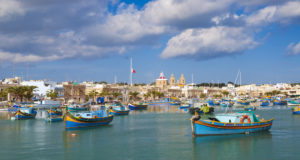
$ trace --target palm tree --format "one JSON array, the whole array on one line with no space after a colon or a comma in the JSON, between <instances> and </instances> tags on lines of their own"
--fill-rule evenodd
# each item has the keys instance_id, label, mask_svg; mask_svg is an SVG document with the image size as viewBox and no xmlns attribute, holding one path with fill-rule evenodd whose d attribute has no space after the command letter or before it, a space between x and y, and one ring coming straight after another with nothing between
<instances>
[{"instance_id":1,"label":"palm tree","mask_svg":"<svg viewBox=\"0 0 300 160\"><path fill-rule=\"evenodd\" d=\"M123 94L119 93L120 92L113 92L112 94L114 98L115 99L116 99Z\"/></svg>"},{"instance_id":2,"label":"palm tree","mask_svg":"<svg viewBox=\"0 0 300 160\"><path fill-rule=\"evenodd\" d=\"M148 100L148 99L151 95L151 93L147 92L147 93L143 95L146 100Z\"/></svg>"},{"instance_id":3,"label":"palm tree","mask_svg":"<svg viewBox=\"0 0 300 160\"><path fill-rule=\"evenodd\" d=\"M152 94L153 99L156 99L157 91L153 91L155 90L151 91L151 96Z\"/></svg>"},{"instance_id":4,"label":"palm tree","mask_svg":"<svg viewBox=\"0 0 300 160\"><path fill-rule=\"evenodd\" d=\"M21 103L22 102L24 97L28 100L30 100L33 96L33 90L38 87L34 86L15 86L13 87L9 87L7 90L7 92L13 94L15 97L16 95L16 100L20 99Z\"/></svg>"},{"instance_id":5,"label":"palm tree","mask_svg":"<svg viewBox=\"0 0 300 160\"><path fill-rule=\"evenodd\" d=\"M132 100L136 100L138 98L139 92L129 92L130 97L134 99Z\"/></svg>"},{"instance_id":6,"label":"palm tree","mask_svg":"<svg viewBox=\"0 0 300 160\"><path fill-rule=\"evenodd\" d=\"M7 98L7 93L8 95L7 90L1 90L0 93L0 97L1 99L5 99L6 96Z\"/></svg>"},{"instance_id":7,"label":"palm tree","mask_svg":"<svg viewBox=\"0 0 300 160\"><path fill-rule=\"evenodd\" d=\"M157 96L160 98L164 97L164 93L161 92L157 92Z\"/></svg>"},{"instance_id":8,"label":"palm tree","mask_svg":"<svg viewBox=\"0 0 300 160\"><path fill-rule=\"evenodd\" d=\"M47 92L46 96L51 98L52 100L53 98L55 101L58 96L58 92L53 92L55 91L51 90Z\"/></svg>"},{"instance_id":9,"label":"palm tree","mask_svg":"<svg viewBox=\"0 0 300 160\"><path fill-rule=\"evenodd\" d=\"M222 95L226 97L230 94L229 93L228 91L222 91Z\"/></svg>"},{"instance_id":10,"label":"palm tree","mask_svg":"<svg viewBox=\"0 0 300 160\"><path fill-rule=\"evenodd\" d=\"M97 91L93 90L89 92L89 97L92 97L94 102L96 101L96 96L100 95L99 94Z\"/></svg>"}]
</instances>

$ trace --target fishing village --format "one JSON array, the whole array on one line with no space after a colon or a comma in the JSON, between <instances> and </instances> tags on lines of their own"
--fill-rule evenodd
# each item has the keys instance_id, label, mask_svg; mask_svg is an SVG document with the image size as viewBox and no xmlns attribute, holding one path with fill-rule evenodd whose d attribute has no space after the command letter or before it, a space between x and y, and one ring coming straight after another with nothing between
<instances>
[{"instance_id":1,"label":"fishing village","mask_svg":"<svg viewBox=\"0 0 300 160\"><path fill-rule=\"evenodd\" d=\"M273 1L257 0L247 1L237 0L60 0L0 0L0 160L28 159L33 160L100 160L236 160L299 160L300 136L300 0L277 0Z\"/></svg>"},{"instance_id":2,"label":"fishing village","mask_svg":"<svg viewBox=\"0 0 300 160\"><path fill-rule=\"evenodd\" d=\"M117 83L109 84L103 81L97 82L64 82L60 83L43 80L34 80L24 81L21 77L7 78L0 82L1 96L0 121L9 121L16 124L22 125L21 121L35 121L47 128L53 125L59 125L60 129L66 131L66 136L73 139L80 135L79 131L88 131L94 128L102 128L105 133L105 126L122 127L115 123L125 117L136 117L143 118L144 114L153 114L162 113L166 115L174 113L185 115L185 132L193 137L203 136L228 135L242 134L256 136L254 133L261 133L263 135L272 133L272 124L279 120L269 114L263 117L268 111L277 112L280 116L281 112L286 112L291 117L300 115L300 85L284 83L257 85L253 84L247 85L242 85L238 74L235 82L222 83L218 84L214 83L208 83L196 84L192 82L188 84L183 74L177 80L173 74L168 78L161 72L154 83L148 84ZM132 74L136 72L131 67L130 72L132 83ZM151 123L152 119L148 117L147 123ZM176 127L179 132L183 129ZM177 119L172 119L175 123ZM140 121L138 118L134 121Z\"/></svg>"}]
</instances>

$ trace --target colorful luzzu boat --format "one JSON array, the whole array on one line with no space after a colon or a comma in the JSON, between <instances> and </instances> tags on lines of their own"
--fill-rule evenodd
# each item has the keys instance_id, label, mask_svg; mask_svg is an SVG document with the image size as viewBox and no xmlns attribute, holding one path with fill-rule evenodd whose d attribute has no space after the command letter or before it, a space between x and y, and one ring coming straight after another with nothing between
<instances>
[{"instance_id":1,"label":"colorful luzzu boat","mask_svg":"<svg viewBox=\"0 0 300 160\"><path fill-rule=\"evenodd\" d=\"M262 100L261 106L265 107L263 106L269 106L270 104L270 102L266 100L264 100L263 102Z\"/></svg>"},{"instance_id":2,"label":"colorful luzzu boat","mask_svg":"<svg viewBox=\"0 0 300 160\"><path fill-rule=\"evenodd\" d=\"M107 115L106 111L102 109L100 110L89 112L81 112L72 114L71 112L67 112L65 116L65 126L67 129L70 128L76 128L87 127L91 127L105 125L109 124L113 119L113 115Z\"/></svg>"},{"instance_id":3,"label":"colorful luzzu boat","mask_svg":"<svg viewBox=\"0 0 300 160\"><path fill-rule=\"evenodd\" d=\"M128 104L128 108L131 110L143 110L147 109L147 105L138 105Z\"/></svg>"},{"instance_id":4,"label":"colorful luzzu boat","mask_svg":"<svg viewBox=\"0 0 300 160\"><path fill-rule=\"evenodd\" d=\"M64 114L62 112L57 110L58 109L49 109L48 111L48 115L51 116L61 116Z\"/></svg>"},{"instance_id":5,"label":"colorful luzzu boat","mask_svg":"<svg viewBox=\"0 0 300 160\"><path fill-rule=\"evenodd\" d=\"M242 100L237 102L240 104L243 105L249 105L250 103L251 102L244 100Z\"/></svg>"},{"instance_id":6,"label":"colorful luzzu boat","mask_svg":"<svg viewBox=\"0 0 300 160\"><path fill-rule=\"evenodd\" d=\"M130 110L126 107L121 104L115 104L115 105L108 107L108 111L109 115L128 115Z\"/></svg>"},{"instance_id":7,"label":"colorful luzzu boat","mask_svg":"<svg viewBox=\"0 0 300 160\"><path fill-rule=\"evenodd\" d=\"M287 102L288 106L296 106L300 105L300 103L299 103L295 101L289 101Z\"/></svg>"},{"instance_id":8,"label":"colorful luzzu boat","mask_svg":"<svg viewBox=\"0 0 300 160\"><path fill-rule=\"evenodd\" d=\"M272 126L273 118L269 120L267 120L261 119L260 121L252 111L243 111L241 112L231 113L219 114L215 115L215 118L209 118L209 120L201 120L199 115L197 115L193 116L191 120L192 120L193 128L192 126L193 135L197 136L212 135L238 134L249 133L269 130Z\"/></svg>"},{"instance_id":9,"label":"colorful luzzu boat","mask_svg":"<svg viewBox=\"0 0 300 160\"><path fill-rule=\"evenodd\" d=\"M287 101L286 101L275 99L273 103L275 105L286 105L287 103Z\"/></svg>"},{"instance_id":10,"label":"colorful luzzu boat","mask_svg":"<svg viewBox=\"0 0 300 160\"><path fill-rule=\"evenodd\" d=\"M296 106L298 107L294 107L293 110L293 114L300 114L300 106Z\"/></svg>"},{"instance_id":11,"label":"colorful luzzu boat","mask_svg":"<svg viewBox=\"0 0 300 160\"><path fill-rule=\"evenodd\" d=\"M19 108L13 115L12 119L20 120L29 119L34 119L37 113L34 108Z\"/></svg>"}]
</instances>

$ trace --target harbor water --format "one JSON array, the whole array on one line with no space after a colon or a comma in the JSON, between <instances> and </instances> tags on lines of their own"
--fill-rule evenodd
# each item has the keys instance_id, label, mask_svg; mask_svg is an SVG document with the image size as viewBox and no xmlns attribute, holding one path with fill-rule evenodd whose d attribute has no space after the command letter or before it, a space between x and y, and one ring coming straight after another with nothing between
<instances>
[{"instance_id":1,"label":"harbor water","mask_svg":"<svg viewBox=\"0 0 300 160\"><path fill-rule=\"evenodd\" d=\"M272 127L269 132L220 136L213 136L193 137L192 135L190 119L192 115L183 110L179 110L177 106L149 106L148 111L131 111L129 116L116 116L110 125L84 129L68 130L64 129L64 122L46 123L43 119L11 121L7 112L0 112L0 160L21 159L39 160L48 159L68 159L72 160L77 159L98 159L125 160L140 159L144 160L189 159L231 159L273 159L299 159L300 137L300 115L292 115L291 109L287 107L281 107L255 110L255 113L261 117L268 119L273 117L275 119ZM223 112L220 108L215 112Z\"/></svg>"}]
</instances>

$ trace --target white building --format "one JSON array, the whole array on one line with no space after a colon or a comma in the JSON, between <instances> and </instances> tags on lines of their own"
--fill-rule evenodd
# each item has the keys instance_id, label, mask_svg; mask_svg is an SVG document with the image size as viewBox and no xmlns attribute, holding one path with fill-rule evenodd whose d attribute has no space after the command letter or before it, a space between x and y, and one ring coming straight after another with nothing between
<instances>
[{"instance_id":1,"label":"white building","mask_svg":"<svg viewBox=\"0 0 300 160\"><path fill-rule=\"evenodd\" d=\"M29 81L25 81L21 82L21 85L24 86L35 86L38 88L34 89L33 94L38 97L46 97L47 92L53 90L53 92L56 86L56 82L40 80L31 80Z\"/></svg>"}]
</instances>

